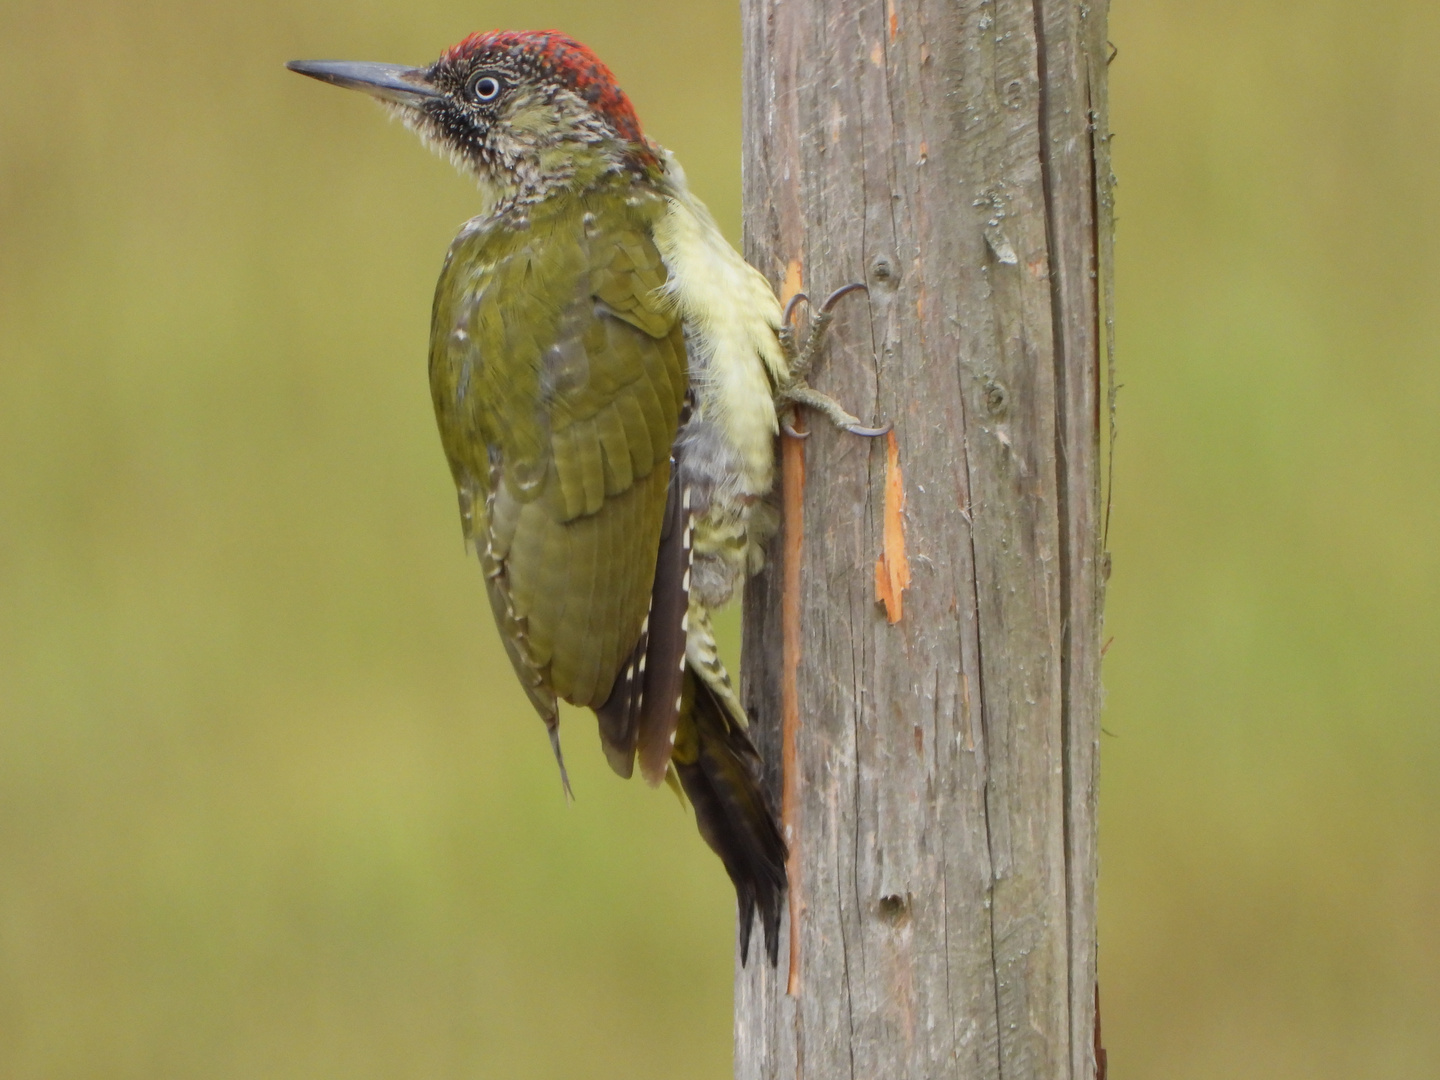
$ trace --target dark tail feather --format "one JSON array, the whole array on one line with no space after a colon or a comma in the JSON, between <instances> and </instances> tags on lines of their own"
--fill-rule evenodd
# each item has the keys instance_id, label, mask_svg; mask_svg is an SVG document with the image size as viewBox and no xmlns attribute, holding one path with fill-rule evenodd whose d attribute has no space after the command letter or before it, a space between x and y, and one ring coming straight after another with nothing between
<instances>
[{"instance_id":1,"label":"dark tail feather","mask_svg":"<svg viewBox=\"0 0 1440 1080\"><path fill-rule=\"evenodd\" d=\"M648 649L648 627L641 635L637 645L617 676L608 699L595 708L602 746L612 770L626 780L632 775L643 700L644 675L640 667Z\"/></svg>"},{"instance_id":2,"label":"dark tail feather","mask_svg":"<svg viewBox=\"0 0 1440 1080\"><path fill-rule=\"evenodd\" d=\"M693 515L679 486L678 471L672 470L648 612L635 647L618 673L606 702L595 707L602 744L612 769L625 779L631 777L638 750L642 776L654 787L665 778L672 755L684 678L687 641L685 616L688 609Z\"/></svg>"},{"instance_id":3,"label":"dark tail feather","mask_svg":"<svg viewBox=\"0 0 1440 1080\"><path fill-rule=\"evenodd\" d=\"M700 833L721 859L736 889L742 962L746 962L754 915L758 909L771 967L778 965L779 927L787 887L785 843L761 786L761 760L750 739L701 679L686 670L686 697L692 706L682 711L674 761L682 784L694 808Z\"/></svg>"}]
</instances>

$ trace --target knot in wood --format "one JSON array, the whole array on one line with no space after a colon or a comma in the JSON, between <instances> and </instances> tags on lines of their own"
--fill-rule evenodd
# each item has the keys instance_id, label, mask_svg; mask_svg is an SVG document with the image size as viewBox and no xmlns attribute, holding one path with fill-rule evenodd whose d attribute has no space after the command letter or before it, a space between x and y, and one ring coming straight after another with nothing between
<instances>
[{"instance_id":1,"label":"knot in wood","mask_svg":"<svg viewBox=\"0 0 1440 1080\"><path fill-rule=\"evenodd\" d=\"M875 256L872 260L870 268L872 278L878 282L893 285L898 281L898 272L892 259L888 255L881 254Z\"/></svg>"},{"instance_id":2,"label":"knot in wood","mask_svg":"<svg viewBox=\"0 0 1440 1080\"><path fill-rule=\"evenodd\" d=\"M997 418L1005 414L1008 407L1009 401L1008 392L1005 386L998 381L992 380L985 383L985 406L990 415Z\"/></svg>"}]
</instances>

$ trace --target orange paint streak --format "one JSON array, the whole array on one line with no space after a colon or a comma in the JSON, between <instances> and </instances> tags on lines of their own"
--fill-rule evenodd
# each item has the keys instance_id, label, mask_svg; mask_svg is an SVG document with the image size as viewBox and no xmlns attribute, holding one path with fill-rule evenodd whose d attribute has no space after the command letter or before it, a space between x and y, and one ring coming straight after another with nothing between
<instances>
[{"instance_id":1,"label":"orange paint streak","mask_svg":"<svg viewBox=\"0 0 1440 1080\"><path fill-rule=\"evenodd\" d=\"M798 439L784 438L782 442L782 504L784 520L782 591L781 596L782 658L782 828L788 849L787 864L789 913L790 917L788 995L795 996L799 993L801 888L798 842L799 784L797 753L799 714L797 675L801 654L801 619L800 614L801 560L803 545L803 500L805 477L804 442ZM801 418L796 416L794 426L797 431L804 432Z\"/></svg>"},{"instance_id":2,"label":"orange paint streak","mask_svg":"<svg viewBox=\"0 0 1440 1080\"><path fill-rule=\"evenodd\" d=\"M891 42L895 42L898 26L898 20L894 4L894 0L887 0L887 4L889 25L889 37Z\"/></svg>"},{"instance_id":3,"label":"orange paint streak","mask_svg":"<svg viewBox=\"0 0 1440 1080\"><path fill-rule=\"evenodd\" d=\"M893 430L887 434L887 453L885 489L883 550L877 561L875 571L876 601L885 605L888 623L895 624L901 620L903 612L903 590L910 585L910 572L905 549L903 512L904 508L904 490L895 434Z\"/></svg>"},{"instance_id":4,"label":"orange paint streak","mask_svg":"<svg viewBox=\"0 0 1440 1080\"><path fill-rule=\"evenodd\" d=\"M780 299L782 306L788 303L793 296L802 290L803 284L802 278L803 274L803 267L799 258L790 260L787 266L785 276L780 293Z\"/></svg>"}]
</instances>

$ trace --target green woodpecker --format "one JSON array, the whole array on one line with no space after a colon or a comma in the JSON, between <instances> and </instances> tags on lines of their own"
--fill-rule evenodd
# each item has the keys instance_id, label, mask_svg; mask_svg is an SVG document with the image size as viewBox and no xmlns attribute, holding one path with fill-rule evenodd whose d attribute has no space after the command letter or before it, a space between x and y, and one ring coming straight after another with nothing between
<instances>
[{"instance_id":1,"label":"green woodpecker","mask_svg":"<svg viewBox=\"0 0 1440 1080\"><path fill-rule=\"evenodd\" d=\"M777 415L797 403L814 406L857 433L874 434L802 381L830 305L817 314L805 350L796 349L774 292L725 240L673 157L643 135L632 106L604 65L583 45L555 31L472 34L425 68L350 62L293 62L292 71L371 94L479 185L483 206L452 243L435 294L429 361L430 386L441 438L456 486L465 536L477 552L504 647L548 733L568 793L558 734L558 699L594 710L604 751L614 772L679 785L737 889L742 959L757 909L773 965L786 882L786 847L760 783L761 762L748 734L745 712L717 653L710 616L760 564L776 515L764 500L772 485Z\"/></svg>"}]
</instances>

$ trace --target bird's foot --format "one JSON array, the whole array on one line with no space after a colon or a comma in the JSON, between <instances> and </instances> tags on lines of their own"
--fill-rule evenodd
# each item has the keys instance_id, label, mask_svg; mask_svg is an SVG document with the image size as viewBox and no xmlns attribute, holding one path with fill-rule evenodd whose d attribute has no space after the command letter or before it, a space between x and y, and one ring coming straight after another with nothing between
<instances>
[{"instance_id":1,"label":"bird's foot","mask_svg":"<svg viewBox=\"0 0 1440 1080\"><path fill-rule=\"evenodd\" d=\"M839 301L852 292L869 290L863 283L851 283L832 292L816 311L802 345L797 346L792 318L800 302L809 303L809 298L803 293L796 293L785 306L779 338L789 364L791 377L787 383L779 388L776 397L783 411L782 426L788 436L805 439L809 434L796 431L792 420L795 408L800 405L817 411L838 428L861 437L875 437L888 433L892 426L868 427L847 411L835 400L809 386L805 378L816 358Z\"/></svg>"},{"instance_id":2,"label":"bird's foot","mask_svg":"<svg viewBox=\"0 0 1440 1080\"><path fill-rule=\"evenodd\" d=\"M793 320L794 315L800 304L810 305L809 297L803 292L797 292L787 303L783 313L780 339L794 379L803 381L815 359L831 322L838 302L846 296L857 291L868 291L866 284L857 282L841 287L830 294L815 312L803 345L797 345Z\"/></svg>"},{"instance_id":3,"label":"bird's foot","mask_svg":"<svg viewBox=\"0 0 1440 1080\"><path fill-rule=\"evenodd\" d=\"M793 414L794 407L803 406L819 412L837 428L858 436L867 437L878 437L886 434L892 429L889 423L879 427L868 427L847 411L834 399L810 387L802 381L795 383L781 391L779 398L783 404L790 406L789 412ZM808 432L801 433L795 429L788 415L783 423L786 434L796 438L808 438Z\"/></svg>"}]
</instances>

